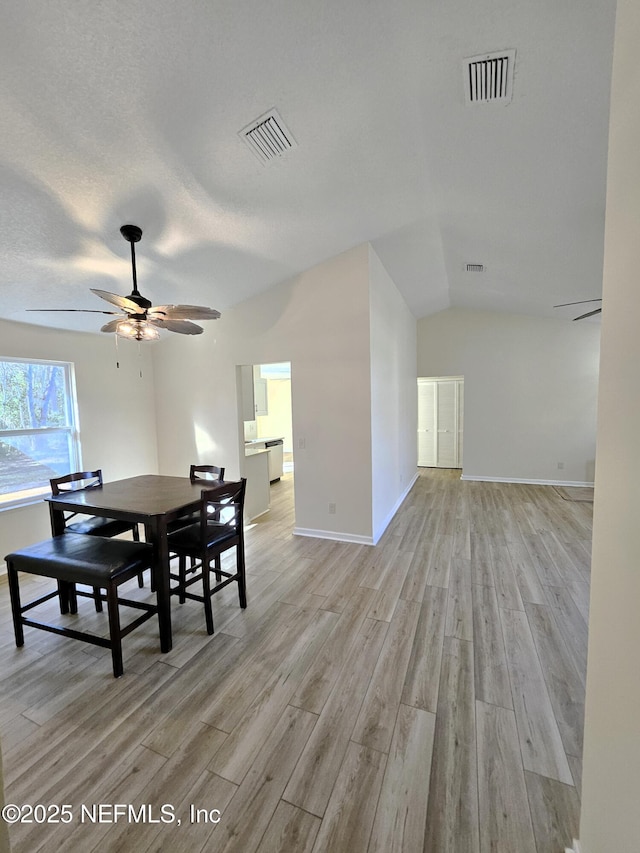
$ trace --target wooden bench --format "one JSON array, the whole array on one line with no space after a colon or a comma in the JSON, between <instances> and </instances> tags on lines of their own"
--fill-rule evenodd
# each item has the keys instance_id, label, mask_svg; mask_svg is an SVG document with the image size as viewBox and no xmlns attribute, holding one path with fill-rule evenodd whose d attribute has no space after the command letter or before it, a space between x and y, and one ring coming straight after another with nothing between
<instances>
[{"instance_id":1,"label":"wooden bench","mask_svg":"<svg viewBox=\"0 0 640 853\"><path fill-rule=\"evenodd\" d=\"M153 547L145 543L103 538L92 535L78 533L73 535L63 534L16 551L6 556L16 646L24 646L24 625L37 628L111 649L114 677L123 675L122 638L158 612L158 605L118 597L118 587L152 565ZM53 625L25 616L27 612L46 601L59 596L61 614L77 613L77 595L94 598L94 592L76 591L76 583L107 591L99 596L107 603L109 630L108 638L64 626ZM18 577L19 571L55 579L58 585L57 589L25 604L21 604ZM125 627L120 626L119 604L145 611Z\"/></svg>"}]
</instances>

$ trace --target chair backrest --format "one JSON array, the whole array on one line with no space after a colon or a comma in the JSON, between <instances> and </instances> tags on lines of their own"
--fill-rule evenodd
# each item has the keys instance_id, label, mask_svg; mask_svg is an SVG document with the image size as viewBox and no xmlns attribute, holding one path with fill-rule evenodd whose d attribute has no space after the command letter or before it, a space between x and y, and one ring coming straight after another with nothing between
<instances>
[{"instance_id":1,"label":"chair backrest","mask_svg":"<svg viewBox=\"0 0 640 853\"><path fill-rule=\"evenodd\" d=\"M202 503L201 507L200 526L201 541L204 548L210 535L208 529L208 523L212 521L229 528L229 532L233 532L239 543L243 543L243 519L246 484L246 478L241 478L240 482L232 482L210 489L203 489L201 493Z\"/></svg>"},{"instance_id":2,"label":"chair backrest","mask_svg":"<svg viewBox=\"0 0 640 853\"><path fill-rule=\"evenodd\" d=\"M83 472L76 472L60 477L51 479L50 483L52 495L56 496L62 493L72 491L99 487L103 485L101 468L95 471Z\"/></svg>"},{"instance_id":3,"label":"chair backrest","mask_svg":"<svg viewBox=\"0 0 640 853\"><path fill-rule=\"evenodd\" d=\"M191 481L205 480L222 482L224 479L225 468L212 465L190 465L190 477ZM198 476L201 474L206 476Z\"/></svg>"}]
</instances>

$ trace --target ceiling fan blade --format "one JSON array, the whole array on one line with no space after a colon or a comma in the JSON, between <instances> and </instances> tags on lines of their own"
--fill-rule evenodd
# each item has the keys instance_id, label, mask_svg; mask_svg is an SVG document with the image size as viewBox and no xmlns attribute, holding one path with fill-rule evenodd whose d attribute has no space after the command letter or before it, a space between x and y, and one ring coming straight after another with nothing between
<instances>
[{"instance_id":1,"label":"ceiling fan blade","mask_svg":"<svg viewBox=\"0 0 640 853\"><path fill-rule=\"evenodd\" d=\"M578 302L565 303L553 306L554 308L561 307L565 307L580 304L584 304L586 303L602 301L602 298L595 299L587 300L576 301Z\"/></svg>"},{"instance_id":2,"label":"ceiling fan blade","mask_svg":"<svg viewBox=\"0 0 640 853\"><path fill-rule=\"evenodd\" d=\"M97 313L109 315L115 315L121 313L119 312L98 310L96 309L25 309L25 311L36 312L72 312L93 313Z\"/></svg>"},{"instance_id":3,"label":"ceiling fan blade","mask_svg":"<svg viewBox=\"0 0 640 853\"><path fill-rule=\"evenodd\" d=\"M203 306L185 305L164 305L162 306L154 306L148 311L149 315L156 316L165 319L173 319L177 320L190 319L204 320L211 319L216 319L220 317L220 312L214 309Z\"/></svg>"},{"instance_id":4,"label":"ceiling fan blade","mask_svg":"<svg viewBox=\"0 0 640 853\"><path fill-rule=\"evenodd\" d=\"M120 318L110 321L101 327L101 332L111 333L116 332L118 327L123 321L124 318L121 314Z\"/></svg>"},{"instance_id":5,"label":"ceiling fan blade","mask_svg":"<svg viewBox=\"0 0 640 853\"><path fill-rule=\"evenodd\" d=\"M203 334L203 328L185 319L164 319L156 317L149 317L147 322L162 329L182 334L192 335Z\"/></svg>"},{"instance_id":6,"label":"ceiling fan blade","mask_svg":"<svg viewBox=\"0 0 640 853\"><path fill-rule=\"evenodd\" d=\"M91 292L92 292L101 298L123 309L129 313L140 314L144 314L146 310L128 298L122 296L98 289L90 288Z\"/></svg>"},{"instance_id":7,"label":"ceiling fan blade","mask_svg":"<svg viewBox=\"0 0 640 853\"><path fill-rule=\"evenodd\" d=\"M602 310L603 309L599 308L595 310L584 314L579 316L579 317L574 318L574 321L580 320L601 313Z\"/></svg>"}]
</instances>

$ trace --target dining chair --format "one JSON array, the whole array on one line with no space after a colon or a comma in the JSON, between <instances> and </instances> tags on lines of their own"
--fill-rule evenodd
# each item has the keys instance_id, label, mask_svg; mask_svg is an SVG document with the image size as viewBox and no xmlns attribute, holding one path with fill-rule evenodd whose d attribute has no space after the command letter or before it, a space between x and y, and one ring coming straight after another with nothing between
<instances>
[{"instance_id":1,"label":"dining chair","mask_svg":"<svg viewBox=\"0 0 640 853\"><path fill-rule=\"evenodd\" d=\"M196 465L192 464L190 467L189 477L192 482L196 482L203 481L203 487L205 483L223 482L224 478L225 468L212 465ZM192 524L198 520L199 516L199 510L180 517L169 523L168 528L169 533L186 526Z\"/></svg>"},{"instance_id":2,"label":"dining chair","mask_svg":"<svg viewBox=\"0 0 640 853\"><path fill-rule=\"evenodd\" d=\"M140 542L138 523L100 517L83 515L76 512L63 512L65 532L112 538L131 531L134 542ZM72 491L99 488L103 486L102 470L98 469L94 471L75 472L59 477L50 479L52 495L56 496ZM138 584L141 589L144 585L143 572L138 574ZM96 610L102 610L101 599L96 595ZM81 517L79 521L70 521L77 516Z\"/></svg>"},{"instance_id":3,"label":"dining chair","mask_svg":"<svg viewBox=\"0 0 640 853\"><path fill-rule=\"evenodd\" d=\"M189 476L192 481L203 480L209 480L222 482L224 479L225 468L212 465L192 465L190 467L190 472Z\"/></svg>"},{"instance_id":4,"label":"dining chair","mask_svg":"<svg viewBox=\"0 0 640 853\"><path fill-rule=\"evenodd\" d=\"M116 678L123 674L122 639L142 623L158 613L158 604L121 598L118 594L118 587L151 566L153 555L152 545L128 540L110 539L84 533L72 535L63 534L16 551L6 556L7 570L16 644L19 648L24 645L24 626L33 627L111 649L113 673ZM77 596L92 597L92 593L77 591L76 584L84 584L99 590L102 599L107 602L109 628L109 639L68 625L52 625L25 615L35 607L60 594L60 587L66 593L60 596L62 614L77 614ZM19 572L56 579L58 588L24 604L20 603ZM122 628L120 624L119 605L142 610L142 614Z\"/></svg>"},{"instance_id":5,"label":"dining chair","mask_svg":"<svg viewBox=\"0 0 640 853\"><path fill-rule=\"evenodd\" d=\"M200 512L198 521L169 535L169 550L179 557L178 574L171 574L171 578L177 582L177 586L171 588L171 593L179 596L180 604L189 599L204 603L206 625L208 634L214 633L211 597L232 582L237 582L240 607L247 608L243 520L246 479L242 478L240 482L225 483L214 488L202 490ZM235 571L222 570L221 555L231 548L236 548L236 560ZM192 575L187 579L186 558L193 558L196 562ZM193 584L202 581L202 595L187 591ZM215 572L215 584L211 584L211 571Z\"/></svg>"}]
</instances>

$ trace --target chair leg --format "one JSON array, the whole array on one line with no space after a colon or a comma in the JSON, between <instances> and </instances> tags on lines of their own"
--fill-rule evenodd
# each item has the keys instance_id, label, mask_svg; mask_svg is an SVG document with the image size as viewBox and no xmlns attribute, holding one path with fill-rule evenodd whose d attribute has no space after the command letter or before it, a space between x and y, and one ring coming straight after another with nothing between
<instances>
[{"instance_id":1,"label":"chair leg","mask_svg":"<svg viewBox=\"0 0 640 853\"><path fill-rule=\"evenodd\" d=\"M93 591L93 595L95 607L95 611L98 613L103 611L102 597L100 588L94 586Z\"/></svg>"},{"instance_id":2,"label":"chair leg","mask_svg":"<svg viewBox=\"0 0 640 853\"><path fill-rule=\"evenodd\" d=\"M236 545L237 555L237 564L239 603L242 609L247 607L246 590L245 564L244 555L244 549L242 545Z\"/></svg>"},{"instance_id":3,"label":"chair leg","mask_svg":"<svg viewBox=\"0 0 640 853\"><path fill-rule=\"evenodd\" d=\"M202 574L203 594L206 625L208 634L211 635L214 633L214 629L212 609L212 595L210 587L210 565L206 562L202 568Z\"/></svg>"},{"instance_id":4,"label":"chair leg","mask_svg":"<svg viewBox=\"0 0 640 853\"><path fill-rule=\"evenodd\" d=\"M132 529L132 533L133 541L138 542L140 541L139 525L135 524ZM139 588L143 588L144 584L144 575L142 571L138 573L138 584Z\"/></svg>"},{"instance_id":5,"label":"chair leg","mask_svg":"<svg viewBox=\"0 0 640 853\"><path fill-rule=\"evenodd\" d=\"M78 610L77 600L76 589L75 583L69 583L63 582L67 590L66 594L68 602L69 608L69 612L72 614L77 614Z\"/></svg>"},{"instance_id":6,"label":"chair leg","mask_svg":"<svg viewBox=\"0 0 640 853\"><path fill-rule=\"evenodd\" d=\"M183 556L179 556L179 566L178 570L179 582L179 603L184 604L186 600L185 595L186 569L186 558Z\"/></svg>"},{"instance_id":7,"label":"chair leg","mask_svg":"<svg viewBox=\"0 0 640 853\"><path fill-rule=\"evenodd\" d=\"M111 646L114 677L119 678L123 673L123 666L121 636L118 603L117 586L111 582L107 587L107 604Z\"/></svg>"},{"instance_id":8,"label":"chair leg","mask_svg":"<svg viewBox=\"0 0 640 853\"><path fill-rule=\"evenodd\" d=\"M24 636L22 620L19 588L18 573L13 567L10 562L8 565L8 576L15 637L17 647L22 647L24 644Z\"/></svg>"},{"instance_id":9,"label":"chair leg","mask_svg":"<svg viewBox=\"0 0 640 853\"><path fill-rule=\"evenodd\" d=\"M69 586L61 581L57 581L59 601L60 610L61 616L69 613L68 587Z\"/></svg>"},{"instance_id":10,"label":"chair leg","mask_svg":"<svg viewBox=\"0 0 640 853\"><path fill-rule=\"evenodd\" d=\"M57 582L60 605L60 611L62 615L77 613L77 597L75 584L65 581L59 581Z\"/></svg>"},{"instance_id":11,"label":"chair leg","mask_svg":"<svg viewBox=\"0 0 640 853\"><path fill-rule=\"evenodd\" d=\"M219 554L215 558L215 572L216 582L219 583L222 581L221 566L221 558Z\"/></svg>"}]
</instances>

